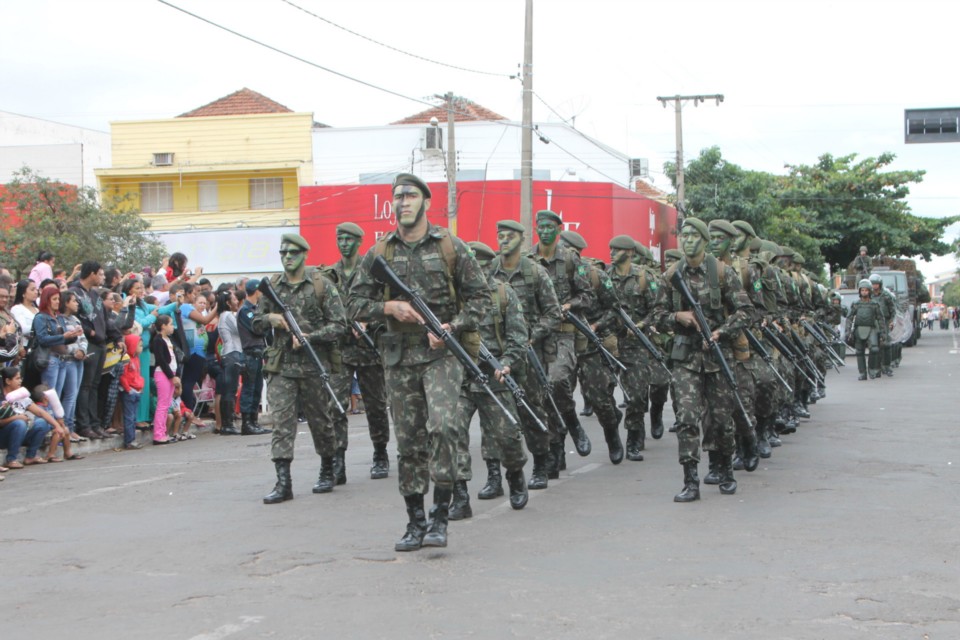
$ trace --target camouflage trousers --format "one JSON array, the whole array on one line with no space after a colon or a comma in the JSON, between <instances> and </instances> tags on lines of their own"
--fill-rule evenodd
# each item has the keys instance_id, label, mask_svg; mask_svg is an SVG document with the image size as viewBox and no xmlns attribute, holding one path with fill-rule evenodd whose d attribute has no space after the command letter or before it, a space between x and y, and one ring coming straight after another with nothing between
<instances>
[{"instance_id":1,"label":"camouflage trousers","mask_svg":"<svg viewBox=\"0 0 960 640\"><path fill-rule=\"evenodd\" d=\"M732 389L721 373L721 384L725 385L732 404L732 417L735 429L735 435L739 438L745 438L755 440L756 436L754 428L755 424L754 400L756 391L754 381L754 364L752 360L745 361L733 360L730 363L739 387L739 395L750 419L749 421L744 417L738 406ZM718 443L721 436L712 420L705 420L703 427L703 449L707 451L715 451L720 450Z\"/></svg>"},{"instance_id":2,"label":"camouflage trousers","mask_svg":"<svg viewBox=\"0 0 960 640\"><path fill-rule=\"evenodd\" d=\"M649 399L649 387L650 371L649 356L639 350L629 349L621 349L620 359L627 367L627 371L621 374L621 381L630 396L626 403L624 426L627 431L640 431L642 441L645 437L644 417Z\"/></svg>"},{"instance_id":3,"label":"camouflage trousers","mask_svg":"<svg viewBox=\"0 0 960 640\"><path fill-rule=\"evenodd\" d=\"M537 428L531 416L518 406L515 415L521 424L523 436L526 442L527 449L534 455L546 455L549 450L550 437L549 427L550 423L545 406L547 402L544 389L538 384L535 375L529 374L525 367L517 367L511 374L524 391L526 401L536 415L543 424L548 426L548 432L544 432ZM490 440L484 437L482 441L482 455L484 459L499 459L500 455Z\"/></svg>"},{"instance_id":4,"label":"camouflage trousers","mask_svg":"<svg viewBox=\"0 0 960 640\"><path fill-rule=\"evenodd\" d=\"M275 460L280 459L292 460L294 456L294 447L298 426L298 403L306 417L316 453L322 457L331 457L335 455L337 446L332 417L336 410L329 394L316 378L292 378L274 374L269 376L267 383L267 396L274 422L271 445L271 458Z\"/></svg>"},{"instance_id":5,"label":"camouflage trousers","mask_svg":"<svg viewBox=\"0 0 960 640\"><path fill-rule=\"evenodd\" d=\"M617 383L612 373L605 365L599 352L581 354L578 358L578 375L582 388L582 392L585 402L592 407L602 428L606 430L617 428L623 414L618 410L614 392ZM575 407L573 411L569 416L565 412L564 417L567 421L577 422Z\"/></svg>"},{"instance_id":6,"label":"camouflage trousers","mask_svg":"<svg viewBox=\"0 0 960 640\"><path fill-rule=\"evenodd\" d=\"M649 388L648 394L651 407L657 406L662 407L668 399L668 395L670 387L670 374L651 356L644 351L644 356L646 357Z\"/></svg>"},{"instance_id":7,"label":"camouflage trousers","mask_svg":"<svg viewBox=\"0 0 960 640\"><path fill-rule=\"evenodd\" d=\"M769 418L775 414L779 406L776 401L781 390L786 391L779 381L771 366L757 356L753 356L756 364L752 372L754 381L755 393L754 411L758 420ZM777 358L771 358L773 365L777 366Z\"/></svg>"},{"instance_id":8,"label":"camouflage trousers","mask_svg":"<svg viewBox=\"0 0 960 640\"><path fill-rule=\"evenodd\" d=\"M430 362L386 367L385 378L397 442L399 489L402 496L427 494L431 478L438 487L452 488L455 478L454 465L458 416L457 408L461 384L464 376L463 366L451 355Z\"/></svg>"},{"instance_id":9,"label":"camouflage trousers","mask_svg":"<svg viewBox=\"0 0 960 640\"><path fill-rule=\"evenodd\" d=\"M370 438L373 444L387 444L390 438L383 368L380 364L364 365L355 365L343 363L339 374L332 374L332 385L344 408L349 410L353 376L355 372L362 396L367 419ZM348 445L348 417L335 412L334 423L338 448L346 449Z\"/></svg>"},{"instance_id":10,"label":"camouflage trousers","mask_svg":"<svg viewBox=\"0 0 960 640\"><path fill-rule=\"evenodd\" d=\"M498 459L508 471L522 469L528 460L523 447L523 436L520 428L511 424L497 404L487 393L468 384L462 388L458 403L458 425L456 443L456 480L472 480L472 463L469 447L469 433L470 423L474 414L479 412L483 459ZM494 388L494 393L513 416L517 417L517 409L512 395L504 388Z\"/></svg>"},{"instance_id":11,"label":"camouflage trousers","mask_svg":"<svg viewBox=\"0 0 960 640\"><path fill-rule=\"evenodd\" d=\"M543 359L553 391L553 398L564 419L569 415L576 415L576 405L573 399L573 392L576 384L577 360L575 352L574 335L570 333L556 333L546 338L544 342L552 342L555 347L555 353L547 355ZM567 434L566 430L551 412L549 425L551 442L562 442ZM545 344L545 354L547 349Z\"/></svg>"},{"instance_id":12,"label":"camouflage trousers","mask_svg":"<svg viewBox=\"0 0 960 640\"><path fill-rule=\"evenodd\" d=\"M674 392L677 403L677 433L680 464L700 461L701 421L705 427L711 430L710 440L704 442L704 450L716 450L725 455L732 455L735 451L735 428L732 414L738 409L728 384L721 372L709 373L690 370L678 364L673 367L675 381Z\"/></svg>"}]
</instances>

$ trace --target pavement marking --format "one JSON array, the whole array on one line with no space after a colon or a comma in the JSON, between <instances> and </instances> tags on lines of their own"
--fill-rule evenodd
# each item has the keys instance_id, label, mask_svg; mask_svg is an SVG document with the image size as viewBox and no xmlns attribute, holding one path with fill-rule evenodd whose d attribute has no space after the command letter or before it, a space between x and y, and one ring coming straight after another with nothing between
<instances>
[{"instance_id":1,"label":"pavement marking","mask_svg":"<svg viewBox=\"0 0 960 640\"><path fill-rule=\"evenodd\" d=\"M119 485L110 486L97 488L81 494L75 494L65 497L56 498L41 502L33 503L27 507L17 507L0 512L0 516L8 516L21 514L36 509L74 501L78 498L87 497L103 494L139 485L171 479L184 474L182 473L174 473L160 476L132 481Z\"/></svg>"},{"instance_id":2,"label":"pavement marking","mask_svg":"<svg viewBox=\"0 0 960 640\"><path fill-rule=\"evenodd\" d=\"M589 472L594 470L602 466L600 463L588 463L582 467L574 470L570 472L570 476Z\"/></svg>"},{"instance_id":3,"label":"pavement marking","mask_svg":"<svg viewBox=\"0 0 960 640\"><path fill-rule=\"evenodd\" d=\"M263 616L241 616L239 623L229 623L221 626L211 632L192 636L189 640L221 640L242 631L255 624L259 623L266 618Z\"/></svg>"}]
</instances>

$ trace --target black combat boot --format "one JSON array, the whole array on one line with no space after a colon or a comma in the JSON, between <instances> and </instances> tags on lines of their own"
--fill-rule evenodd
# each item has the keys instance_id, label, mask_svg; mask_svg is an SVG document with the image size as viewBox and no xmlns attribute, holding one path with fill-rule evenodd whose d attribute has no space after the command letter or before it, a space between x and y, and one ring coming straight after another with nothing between
<instances>
[{"instance_id":1,"label":"black combat boot","mask_svg":"<svg viewBox=\"0 0 960 640\"><path fill-rule=\"evenodd\" d=\"M741 445L741 450L740 455L743 467L748 472L753 472L759 467L758 444L758 439L752 426L750 431L740 439Z\"/></svg>"},{"instance_id":2,"label":"black combat boot","mask_svg":"<svg viewBox=\"0 0 960 640\"><path fill-rule=\"evenodd\" d=\"M272 492L263 498L263 504L274 504L293 499L291 474L290 472L291 460L287 459L274 459L277 476L277 482Z\"/></svg>"},{"instance_id":3,"label":"black combat boot","mask_svg":"<svg viewBox=\"0 0 960 640\"><path fill-rule=\"evenodd\" d=\"M737 487L737 483L734 477L732 462L732 456L719 454L719 466L721 478L719 484L719 489L722 495L731 495L735 494Z\"/></svg>"},{"instance_id":4,"label":"black combat boot","mask_svg":"<svg viewBox=\"0 0 960 640\"><path fill-rule=\"evenodd\" d=\"M768 422L768 430L766 434L768 442L771 448L776 448L782 446L782 443L780 439L772 422Z\"/></svg>"},{"instance_id":5,"label":"black combat boot","mask_svg":"<svg viewBox=\"0 0 960 640\"><path fill-rule=\"evenodd\" d=\"M809 419L811 415L808 410L804 407L802 403L798 401L793 405L792 410L795 415L800 418Z\"/></svg>"},{"instance_id":6,"label":"black combat boot","mask_svg":"<svg viewBox=\"0 0 960 640\"><path fill-rule=\"evenodd\" d=\"M608 447L609 459L614 465L618 465L623 461L624 455L624 450L617 426L608 429L604 429L604 434Z\"/></svg>"},{"instance_id":7,"label":"black combat boot","mask_svg":"<svg viewBox=\"0 0 960 640\"><path fill-rule=\"evenodd\" d=\"M549 458L549 454L533 454L533 467L529 481L527 485L528 489L533 490L540 490L548 488L547 468Z\"/></svg>"},{"instance_id":8,"label":"black combat boot","mask_svg":"<svg viewBox=\"0 0 960 640\"><path fill-rule=\"evenodd\" d=\"M651 403L650 416L650 434L653 439L659 439L663 436L664 430L664 426L662 417L664 404L662 403Z\"/></svg>"},{"instance_id":9,"label":"black combat boot","mask_svg":"<svg viewBox=\"0 0 960 640\"><path fill-rule=\"evenodd\" d=\"M739 436L735 436L735 440L736 444L735 452L733 456L732 462L734 470L743 470L744 466L742 458L743 455L742 450L742 438Z\"/></svg>"},{"instance_id":10,"label":"black combat boot","mask_svg":"<svg viewBox=\"0 0 960 640\"><path fill-rule=\"evenodd\" d=\"M698 469L697 471L698 462L688 462L683 464L684 472L684 487L674 498L674 502L690 502L700 500Z\"/></svg>"},{"instance_id":11,"label":"black combat boot","mask_svg":"<svg viewBox=\"0 0 960 640\"><path fill-rule=\"evenodd\" d=\"M423 537L422 546L427 547L447 547L447 531L449 508L452 495L452 490L448 488L434 487L434 505L431 509L432 518L428 525L426 533Z\"/></svg>"},{"instance_id":12,"label":"black combat boot","mask_svg":"<svg viewBox=\"0 0 960 640\"><path fill-rule=\"evenodd\" d=\"M321 468L317 482L313 487L312 492L317 494L331 492L336 484L334 471L335 457L321 457Z\"/></svg>"},{"instance_id":13,"label":"black combat boot","mask_svg":"<svg viewBox=\"0 0 960 640\"><path fill-rule=\"evenodd\" d=\"M272 433L272 430L263 428L256 422L256 413L251 413L249 414L242 414L241 435L262 435Z\"/></svg>"},{"instance_id":14,"label":"black combat boot","mask_svg":"<svg viewBox=\"0 0 960 640\"><path fill-rule=\"evenodd\" d=\"M715 451L708 451L708 457L709 461L708 466L708 474L704 477L703 482L705 484L714 485L719 484L721 477L721 457L719 453Z\"/></svg>"},{"instance_id":15,"label":"black combat boot","mask_svg":"<svg viewBox=\"0 0 960 640\"><path fill-rule=\"evenodd\" d=\"M505 473L510 493L509 499L511 507L515 510L521 510L526 506L529 496L527 486L522 468L514 471L508 471Z\"/></svg>"},{"instance_id":16,"label":"black combat boot","mask_svg":"<svg viewBox=\"0 0 960 640\"><path fill-rule=\"evenodd\" d=\"M592 446L589 438L574 415L574 420L567 422L569 434L573 440L576 451L582 457L588 456L591 452Z\"/></svg>"},{"instance_id":17,"label":"black combat boot","mask_svg":"<svg viewBox=\"0 0 960 640\"><path fill-rule=\"evenodd\" d=\"M580 416L589 417L594 415L594 411L592 406L587 403L579 414Z\"/></svg>"},{"instance_id":18,"label":"black combat boot","mask_svg":"<svg viewBox=\"0 0 960 640\"><path fill-rule=\"evenodd\" d=\"M760 458L767 459L772 456L771 446L768 440L768 435L767 418L762 419L758 419L758 423L756 427L757 445L757 451Z\"/></svg>"},{"instance_id":19,"label":"black combat boot","mask_svg":"<svg viewBox=\"0 0 960 640\"><path fill-rule=\"evenodd\" d=\"M626 458L631 461L643 461L644 457L641 452L644 448L644 444L643 431L639 430L628 430L626 444Z\"/></svg>"},{"instance_id":20,"label":"black combat boot","mask_svg":"<svg viewBox=\"0 0 960 640\"><path fill-rule=\"evenodd\" d=\"M423 538L427 528L426 515L424 509L424 499L422 494L416 494L404 497L408 514L409 520L405 534L402 537L395 545L395 551L402 552L419 550L421 547Z\"/></svg>"},{"instance_id":21,"label":"black combat boot","mask_svg":"<svg viewBox=\"0 0 960 640\"><path fill-rule=\"evenodd\" d=\"M220 435L231 436L240 435L241 432L235 427L233 417L233 406L230 399L221 398L220 406L221 422Z\"/></svg>"},{"instance_id":22,"label":"black combat boot","mask_svg":"<svg viewBox=\"0 0 960 640\"><path fill-rule=\"evenodd\" d=\"M486 459L485 461L487 466L488 474L487 482L484 487L480 490L477 497L481 500L486 500L496 498L504 495L500 466L500 461L497 459Z\"/></svg>"},{"instance_id":23,"label":"black combat boot","mask_svg":"<svg viewBox=\"0 0 960 640\"><path fill-rule=\"evenodd\" d=\"M388 477L389 465L389 457L387 453L386 443L374 444L373 463L370 472L370 479L383 479Z\"/></svg>"},{"instance_id":24,"label":"black combat boot","mask_svg":"<svg viewBox=\"0 0 960 640\"><path fill-rule=\"evenodd\" d=\"M467 484L467 480L459 480L454 483L452 503L450 505L448 516L448 520L457 520L472 518L472 509L470 505Z\"/></svg>"},{"instance_id":25,"label":"black combat boot","mask_svg":"<svg viewBox=\"0 0 960 640\"><path fill-rule=\"evenodd\" d=\"M345 448L338 448L334 460L334 474L336 485L342 485L347 483L345 469Z\"/></svg>"},{"instance_id":26,"label":"black combat boot","mask_svg":"<svg viewBox=\"0 0 960 640\"><path fill-rule=\"evenodd\" d=\"M554 443L550 443L547 455L546 466L547 476L549 480L557 479L559 477L558 460L559 459L556 451L556 447Z\"/></svg>"}]
</instances>

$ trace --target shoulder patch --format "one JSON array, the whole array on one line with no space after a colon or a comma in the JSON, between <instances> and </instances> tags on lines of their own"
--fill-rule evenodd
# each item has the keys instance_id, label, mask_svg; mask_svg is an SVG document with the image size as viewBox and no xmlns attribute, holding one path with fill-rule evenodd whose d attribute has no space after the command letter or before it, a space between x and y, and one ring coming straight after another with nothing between
<instances>
[{"instance_id":1,"label":"shoulder patch","mask_svg":"<svg viewBox=\"0 0 960 640\"><path fill-rule=\"evenodd\" d=\"M613 288L613 284L612 280L608 279L604 279L604 287L608 289L612 289Z\"/></svg>"},{"instance_id":2,"label":"shoulder patch","mask_svg":"<svg viewBox=\"0 0 960 640\"><path fill-rule=\"evenodd\" d=\"M756 291L761 291L762 287L762 283L759 279L754 282L753 289Z\"/></svg>"},{"instance_id":3,"label":"shoulder patch","mask_svg":"<svg viewBox=\"0 0 960 640\"><path fill-rule=\"evenodd\" d=\"M252 311L248 311L246 315L248 318L252 318L254 316L254 312Z\"/></svg>"},{"instance_id":4,"label":"shoulder patch","mask_svg":"<svg viewBox=\"0 0 960 640\"><path fill-rule=\"evenodd\" d=\"M577 271L578 275L583 276L585 276L587 272L585 266L581 264L578 268Z\"/></svg>"},{"instance_id":5,"label":"shoulder patch","mask_svg":"<svg viewBox=\"0 0 960 640\"><path fill-rule=\"evenodd\" d=\"M651 291L656 292L658 288L658 284L653 281L649 281L648 285Z\"/></svg>"}]
</instances>

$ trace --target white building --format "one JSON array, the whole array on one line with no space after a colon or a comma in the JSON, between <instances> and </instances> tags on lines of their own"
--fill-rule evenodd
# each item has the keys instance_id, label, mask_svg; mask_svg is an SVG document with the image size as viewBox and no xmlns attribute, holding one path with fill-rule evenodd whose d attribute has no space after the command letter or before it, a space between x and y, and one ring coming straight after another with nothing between
<instances>
[{"instance_id":1,"label":"white building","mask_svg":"<svg viewBox=\"0 0 960 640\"><path fill-rule=\"evenodd\" d=\"M0 185L9 182L15 172L26 166L44 177L81 187L97 187L94 168L109 167L111 163L110 137L109 133L12 113L0 111Z\"/></svg>"}]
</instances>

